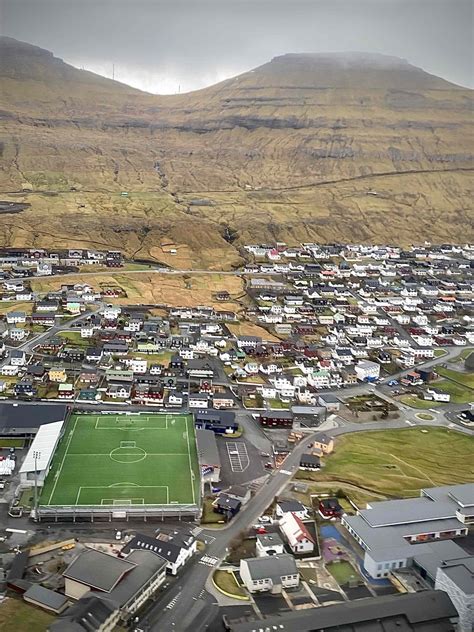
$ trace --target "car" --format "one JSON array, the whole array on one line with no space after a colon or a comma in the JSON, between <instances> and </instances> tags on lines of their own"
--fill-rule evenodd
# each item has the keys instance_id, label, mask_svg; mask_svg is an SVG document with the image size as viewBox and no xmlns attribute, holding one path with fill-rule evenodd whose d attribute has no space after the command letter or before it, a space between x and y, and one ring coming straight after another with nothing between
<instances>
[{"instance_id":1,"label":"car","mask_svg":"<svg viewBox=\"0 0 474 632\"><path fill-rule=\"evenodd\" d=\"M267 532L267 531L264 526L258 526L258 528L256 528L256 533L259 534L266 534Z\"/></svg>"},{"instance_id":2,"label":"car","mask_svg":"<svg viewBox=\"0 0 474 632\"><path fill-rule=\"evenodd\" d=\"M268 463L265 463L264 467L267 469L274 469L274 467L272 463L270 462L266 462Z\"/></svg>"},{"instance_id":3,"label":"car","mask_svg":"<svg viewBox=\"0 0 474 632\"><path fill-rule=\"evenodd\" d=\"M258 517L258 522L264 524L271 524L273 521L271 517L266 515L265 515Z\"/></svg>"},{"instance_id":4,"label":"car","mask_svg":"<svg viewBox=\"0 0 474 632\"><path fill-rule=\"evenodd\" d=\"M269 458L270 456L270 454L265 452L260 452L260 456L263 458Z\"/></svg>"},{"instance_id":5,"label":"car","mask_svg":"<svg viewBox=\"0 0 474 632\"><path fill-rule=\"evenodd\" d=\"M115 534L115 539L117 540L121 540L122 538L122 532L119 530L117 530Z\"/></svg>"}]
</instances>

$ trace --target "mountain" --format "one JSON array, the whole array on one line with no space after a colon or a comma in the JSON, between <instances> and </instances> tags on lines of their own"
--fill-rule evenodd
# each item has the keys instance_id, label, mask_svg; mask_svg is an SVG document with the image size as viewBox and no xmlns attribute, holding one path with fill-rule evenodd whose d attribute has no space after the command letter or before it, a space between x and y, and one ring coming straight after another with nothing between
<instances>
[{"instance_id":1,"label":"mountain","mask_svg":"<svg viewBox=\"0 0 474 632\"><path fill-rule=\"evenodd\" d=\"M472 117L473 91L452 84L394 57L361 53L284 55L239 76L193 93L170 96L151 95L66 64L48 51L8 38L0 38L0 115L4 132L1 146L0 199L28 205L14 214L0 205L0 245L84 246L121 248L130 255L181 265L229 266L238 262L240 244L258 241L355 241L409 243L427 240L436 242L472 240L472 192L473 156ZM179 255L168 254L174 246Z\"/></svg>"}]
</instances>

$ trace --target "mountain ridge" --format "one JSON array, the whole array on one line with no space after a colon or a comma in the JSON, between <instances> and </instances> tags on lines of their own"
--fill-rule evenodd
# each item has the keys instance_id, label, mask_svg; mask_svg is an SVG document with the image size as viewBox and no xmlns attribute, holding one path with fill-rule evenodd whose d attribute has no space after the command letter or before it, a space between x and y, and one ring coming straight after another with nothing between
<instances>
[{"instance_id":1,"label":"mountain ridge","mask_svg":"<svg viewBox=\"0 0 474 632\"><path fill-rule=\"evenodd\" d=\"M46 219L60 240L71 240L77 245L93 242L123 248L129 254L172 263L164 244L174 242L184 263L228 266L239 262L239 246L247 241L275 239L291 241L397 241L404 244L414 240L457 241L471 235L473 161L471 115L473 92L434 76L396 57L367 54L290 54L279 56L257 68L207 88L179 95L152 95L66 64L42 48L20 44L21 54L15 54L15 43L0 38L0 113L6 131L2 152L5 166L0 172L0 196L32 204L28 210L16 215L14 226L6 215L0 215L0 244L21 245L29 240L46 245L51 237L37 226ZM11 51L2 56L4 45Z\"/></svg>"}]
</instances>

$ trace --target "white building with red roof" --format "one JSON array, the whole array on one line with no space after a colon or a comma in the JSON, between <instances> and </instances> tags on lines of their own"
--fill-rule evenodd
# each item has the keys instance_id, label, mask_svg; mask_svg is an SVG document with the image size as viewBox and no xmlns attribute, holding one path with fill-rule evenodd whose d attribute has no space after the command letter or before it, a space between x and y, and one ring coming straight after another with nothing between
<instances>
[{"instance_id":1,"label":"white building with red roof","mask_svg":"<svg viewBox=\"0 0 474 632\"><path fill-rule=\"evenodd\" d=\"M284 513L283 517L280 521L280 529L287 541L291 549L294 554L302 554L314 552L315 547L315 542L313 537L301 519L294 512Z\"/></svg>"}]
</instances>

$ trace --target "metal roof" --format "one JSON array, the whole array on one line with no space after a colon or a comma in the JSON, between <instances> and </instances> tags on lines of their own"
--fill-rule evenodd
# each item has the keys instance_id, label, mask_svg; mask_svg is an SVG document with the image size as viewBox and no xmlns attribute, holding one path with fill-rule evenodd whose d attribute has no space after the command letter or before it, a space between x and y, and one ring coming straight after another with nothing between
<instances>
[{"instance_id":1,"label":"metal roof","mask_svg":"<svg viewBox=\"0 0 474 632\"><path fill-rule=\"evenodd\" d=\"M440 591L422 591L415 593L390 595L374 598L366 598L340 604L283 613L257 621L236 624L231 626L233 632L290 632L319 632L323 630L327 632L382 632L395 629L399 632L451 632L453 627L449 619L458 615L447 593Z\"/></svg>"},{"instance_id":2,"label":"metal roof","mask_svg":"<svg viewBox=\"0 0 474 632\"><path fill-rule=\"evenodd\" d=\"M217 446L215 435L212 430L201 429L197 429L196 432L197 447L200 463L206 465L213 465L221 468L221 462Z\"/></svg>"},{"instance_id":3,"label":"metal roof","mask_svg":"<svg viewBox=\"0 0 474 632\"><path fill-rule=\"evenodd\" d=\"M360 510L359 514L371 527L380 527L392 525L397 525L418 522L452 518L455 517L456 508L456 503L449 499L445 500L434 501L425 497L406 499L375 502L371 504L371 509Z\"/></svg>"},{"instance_id":4,"label":"metal roof","mask_svg":"<svg viewBox=\"0 0 474 632\"><path fill-rule=\"evenodd\" d=\"M40 427L32 443L20 469L20 474L29 472L38 471L38 472L46 470L48 467L59 439L60 434L64 424L64 420L56 422L40 426ZM35 454L39 455L38 456L35 469Z\"/></svg>"}]
</instances>

